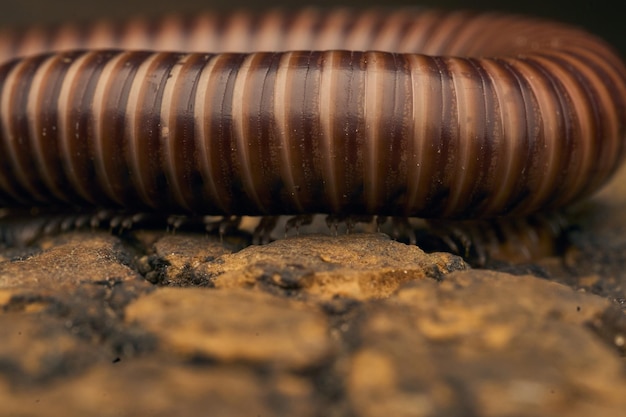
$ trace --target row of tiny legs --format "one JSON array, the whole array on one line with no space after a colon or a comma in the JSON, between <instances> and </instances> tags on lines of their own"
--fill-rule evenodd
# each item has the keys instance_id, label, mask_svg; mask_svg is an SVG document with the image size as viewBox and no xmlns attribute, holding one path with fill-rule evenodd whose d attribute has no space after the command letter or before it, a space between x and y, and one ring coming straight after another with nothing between
<instances>
[{"instance_id":1,"label":"row of tiny legs","mask_svg":"<svg viewBox=\"0 0 626 417\"><path fill-rule=\"evenodd\" d=\"M461 256L474 265L483 265L493 259L518 263L556 254L562 249L563 237L570 227L564 216L557 213L535 215L527 217L469 221L429 220L401 217L372 216L305 215L289 216L207 216L163 215L151 213L133 213L108 210L65 212L33 210L0 210L0 242L6 246L27 246L43 236L53 236L67 231L86 229L107 229L116 234L143 228L157 229L164 228L173 233L180 231L204 231L221 239L234 233L247 235L251 244L265 244L277 239L304 234L318 233L335 235L347 233L384 233L401 242L417 245L426 251L448 251Z\"/></svg>"}]
</instances>

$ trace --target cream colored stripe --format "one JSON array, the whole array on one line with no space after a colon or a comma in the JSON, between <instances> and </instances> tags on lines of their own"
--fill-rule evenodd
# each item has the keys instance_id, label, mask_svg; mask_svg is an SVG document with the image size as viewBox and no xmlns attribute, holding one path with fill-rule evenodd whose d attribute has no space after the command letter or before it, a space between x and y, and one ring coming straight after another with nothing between
<instances>
[{"instance_id":1,"label":"cream colored stripe","mask_svg":"<svg viewBox=\"0 0 626 417\"><path fill-rule=\"evenodd\" d=\"M33 27L26 31L23 38L19 40L15 53L15 55L20 57L32 55L44 52L46 49L46 42L50 34L42 28L38 27Z\"/></svg>"},{"instance_id":2,"label":"cream colored stripe","mask_svg":"<svg viewBox=\"0 0 626 417\"><path fill-rule=\"evenodd\" d=\"M407 143L407 171L408 175L407 184L407 206L413 210L424 207L428 183L432 174L428 169L427 161L425 159L428 143L433 139L429 137L428 124L424 122L431 119L429 109L434 105L433 100L432 88L429 84L431 81L428 72L428 62L425 62L426 57L410 54L405 56L409 62L412 88L411 92L412 102L412 118L409 122L413 133ZM437 123L433 119L431 123Z\"/></svg>"},{"instance_id":3,"label":"cream colored stripe","mask_svg":"<svg viewBox=\"0 0 626 417\"><path fill-rule=\"evenodd\" d=\"M141 130L140 122L143 111L141 99L144 97L144 90L148 88L155 88L155 84L151 83L147 75L153 66L159 58L158 52L146 58L140 65L133 80L124 115L125 123L125 128L124 135L127 140L127 147L125 155L121 155L129 165L129 169L134 182L135 188L141 201L152 206L158 205L160 203L151 201L147 185L141 175L141 157L143 149L139 141L145 135Z\"/></svg>"},{"instance_id":4,"label":"cream colored stripe","mask_svg":"<svg viewBox=\"0 0 626 417\"><path fill-rule=\"evenodd\" d=\"M582 56L578 58L573 58L576 62L576 70L585 75L587 79L592 80L591 87L596 93L599 102L595 103L602 123L604 157L602 166L593 167L596 175L604 175L621 161L620 147L624 153L625 140L622 136L626 125L626 121L619 119L626 111L616 106L626 106L626 74L619 74L614 66L597 56L595 51L582 50L576 52ZM604 74L590 68L590 63L602 69ZM617 96L618 103L614 103L614 96ZM604 170L604 174L598 173Z\"/></svg>"},{"instance_id":5,"label":"cream colored stripe","mask_svg":"<svg viewBox=\"0 0 626 417\"><path fill-rule=\"evenodd\" d=\"M188 47L187 42L183 35L185 31L183 19L177 15L173 15L165 17L161 20L156 34L155 35L152 40L152 48L159 51L166 51L170 52L177 51L187 51Z\"/></svg>"},{"instance_id":6,"label":"cream colored stripe","mask_svg":"<svg viewBox=\"0 0 626 417\"><path fill-rule=\"evenodd\" d=\"M183 140L174 136L176 127L176 119L178 109L174 100L178 80L181 75L183 67L190 56L184 54L172 68L164 86L160 112L160 121L161 125L160 140L160 148L163 152L162 159L162 168L168 179L169 187L179 205L190 211L192 210L182 191L185 186L182 182L184 179L178 174L184 170L177 166L176 152L179 146L178 141ZM135 156L136 160L140 160L139 156ZM137 172L144 173L137 168ZM186 163L192 163L192 161L186 161ZM142 181L145 187L146 181Z\"/></svg>"},{"instance_id":7,"label":"cream colored stripe","mask_svg":"<svg viewBox=\"0 0 626 417\"><path fill-rule=\"evenodd\" d=\"M59 147L63 163L62 163L67 179L74 191L87 201L95 203L91 186L83 176L83 170L79 167L85 163L81 161L88 157L88 155L77 155L73 154L74 143L87 140L87 138L81 138L77 132L79 129L78 121L74 126L70 126L70 116L75 108L76 104L71 94L77 77L82 69L83 63L89 58L90 54L83 54L71 62L64 77L59 94L58 105L59 122L58 129ZM71 58L66 58L69 62Z\"/></svg>"},{"instance_id":8,"label":"cream colored stripe","mask_svg":"<svg viewBox=\"0 0 626 417\"><path fill-rule=\"evenodd\" d=\"M259 17L260 21L255 33L253 35L251 39L251 50L260 51L281 51L285 49L281 45L284 41L285 35L282 30L284 23L284 17L283 13L275 10L266 13Z\"/></svg>"},{"instance_id":9,"label":"cream colored stripe","mask_svg":"<svg viewBox=\"0 0 626 417\"><path fill-rule=\"evenodd\" d=\"M106 118L106 111L112 111L106 108L106 103L109 98L110 86L113 81L111 80L118 71L119 62L128 59L128 53L117 55L108 61L104 66L100 74L99 80L94 92L93 106L94 140L94 154L95 158L93 162L100 189L104 191L108 199L122 205L124 201L114 188L116 174L108 172L106 160L102 159L109 154L104 150L108 147L105 142L113 140L103 134L103 130L111 123L111 120ZM121 149L119 158L123 157Z\"/></svg>"},{"instance_id":10,"label":"cream colored stripe","mask_svg":"<svg viewBox=\"0 0 626 417\"><path fill-rule=\"evenodd\" d=\"M379 20L379 11L371 10L360 13L355 17L352 18L357 20L355 21L349 32L345 34L342 49L354 51L363 51L371 49L372 29L374 25Z\"/></svg>"},{"instance_id":11,"label":"cream colored stripe","mask_svg":"<svg viewBox=\"0 0 626 417\"><path fill-rule=\"evenodd\" d=\"M513 59L509 61L527 81L537 101L537 118L540 123L540 136L536 138L531 136L531 139L541 146L536 155L532 155L541 163L536 167L541 173L542 181L538 181L538 186L524 203L524 207L537 207L548 198L550 194L558 191L554 186L557 171L560 167L555 163L561 150L553 143L554 138L561 138L562 134L558 121L563 116L555 105L554 91L549 81L539 71L519 59Z\"/></svg>"},{"instance_id":12,"label":"cream colored stripe","mask_svg":"<svg viewBox=\"0 0 626 417\"><path fill-rule=\"evenodd\" d=\"M340 52L330 51L324 54L325 58L321 70L319 94L320 124L322 135L320 147L323 166L321 167L322 171L323 184L329 204L328 205L335 212L339 212L341 205L337 184L337 175L335 167L337 163L344 162L336 160L335 145L336 139L334 136L334 125L333 116L337 108L335 96L337 89L339 71L335 70L338 64L336 61Z\"/></svg>"},{"instance_id":13,"label":"cream colored stripe","mask_svg":"<svg viewBox=\"0 0 626 417\"><path fill-rule=\"evenodd\" d=\"M151 41L148 35L148 23L142 19L137 19L132 21L132 23L123 26L121 35L118 41L118 46L122 48L131 49L146 49L151 45Z\"/></svg>"},{"instance_id":14,"label":"cream colored stripe","mask_svg":"<svg viewBox=\"0 0 626 417\"><path fill-rule=\"evenodd\" d=\"M219 177L214 167L211 166L211 161L214 159L212 154L217 151L210 136L211 129L212 115L217 114L219 110L206 107L207 98L215 93L211 87L211 83L222 75L220 70L216 70L216 64L224 57L219 55L210 60L204 68L199 78L194 108L195 132L195 136L201 144L199 148L200 169L205 187L209 195L209 199L220 208L222 212L227 213L229 208L228 202L221 200L219 190L221 185L216 182Z\"/></svg>"},{"instance_id":15,"label":"cream colored stripe","mask_svg":"<svg viewBox=\"0 0 626 417\"><path fill-rule=\"evenodd\" d=\"M85 45L87 45L91 49L104 49L117 47L114 40L115 36L115 31L113 25L107 21L99 21L94 24L86 35Z\"/></svg>"},{"instance_id":16,"label":"cream colored stripe","mask_svg":"<svg viewBox=\"0 0 626 417\"><path fill-rule=\"evenodd\" d=\"M290 24L288 31L284 35L283 43L285 51L304 50L313 50L313 42L317 35L314 31L314 25L319 19L320 12L313 8L305 8L296 14Z\"/></svg>"},{"instance_id":17,"label":"cream colored stripe","mask_svg":"<svg viewBox=\"0 0 626 417\"><path fill-rule=\"evenodd\" d=\"M80 32L76 26L72 25L63 25L55 32L53 32L52 42L49 46L49 49L55 51L59 51L75 49L79 47L82 40Z\"/></svg>"},{"instance_id":18,"label":"cream colored stripe","mask_svg":"<svg viewBox=\"0 0 626 417\"><path fill-rule=\"evenodd\" d=\"M51 128L58 129L57 125L58 121L52 121L52 127L43 123L41 111L45 99L48 107L55 106L54 98L43 96L44 88L43 84L49 76L50 68L54 62L58 60L53 57L48 59L40 65L35 74L32 82L27 103L26 114L29 130L28 135L30 142L34 168L39 172L39 178L47 187L54 196L60 200L64 200L65 193L63 189L59 189L54 181L59 175L53 172L59 168L55 165L49 167L46 163L46 156L52 152L56 152L58 148L51 148L51 145L58 146L58 143L50 143L49 137L56 132L50 132L45 129ZM36 196L35 190L30 191ZM53 112L48 111L47 114L53 114Z\"/></svg>"},{"instance_id":19,"label":"cream colored stripe","mask_svg":"<svg viewBox=\"0 0 626 417\"><path fill-rule=\"evenodd\" d=\"M453 132L456 131L457 137L449 138L456 143L456 152L447 156L454 159L455 163L452 167L454 174L450 187L447 204L441 216L449 216L463 204L462 196L467 196L466 190L467 184L473 179L469 178L469 160L472 156L471 143L479 139L476 135L476 114L474 110L474 101L471 96L477 93L473 81L463 74L463 69L455 59L446 59L445 62L452 76L452 81L449 86L456 100L452 103L456 119L448 122L452 127L456 125L458 129L449 129Z\"/></svg>"},{"instance_id":20,"label":"cream colored stripe","mask_svg":"<svg viewBox=\"0 0 626 417\"><path fill-rule=\"evenodd\" d=\"M365 123L366 145L363 169L364 183L365 187L364 192L366 206L368 211L373 211L380 202L381 192L381 181L385 180L386 176L381 167L379 151L380 134L382 129L381 122L381 118L383 110L383 101L385 92L381 90L384 86L381 74L384 69L384 63L379 63L377 53L366 53L367 67L365 73L364 107Z\"/></svg>"},{"instance_id":21,"label":"cream colored stripe","mask_svg":"<svg viewBox=\"0 0 626 417\"><path fill-rule=\"evenodd\" d=\"M243 182L243 186L246 192L256 205L256 208L265 212L264 208L255 185L255 177L257 177L262 173L253 172L251 165L250 142L257 139L249 137L249 121L252 116L250 110L251 106L257 103L250 103L249 91L260 86L248 83L249 73L254 70L254 62L257 57L257 54L251 54L246 57L241 66L236 78L233 91L232 116L234 139L236 143L236 150L238 157L241 178Z\"/></svg>"},{"instance_id":22,"label":"cream colored stripe","mask_svg":"<svg viewBox=\"0 0 626 417\"><path fill-rule=\"evenodd\" d=\"M337 9L337 10L325 16L322 26L317 34L313 44L313 50L345 49L343 41L344 40L342 32L351 16L351 12L346 9Z\"/></svg>"},{"instance_id":23,"label":"cream colored stripe","mask_svg":"<svg viewBox=\"0 0 626 417\"><path fill-rule=\"evenodd\" d=\"M294 53L288 52L282 55L276 75L276 79L274 91L274 122L276 127L277 143L281 159L281 178L293 201L299 212L305 211L297 191L293 173L294 169L301 170L300 166L294 166L294 158L292 158L292 152L293 144L291 143L292 133L292 128L289 123L289 107L291 97L286 97L289 90L290 71L295 71L289 63ZM300 79L297 81L304 81L304 79Z\"/></svg>"},{"instance_id":24,"label":"cream colored stripe","mask_svg":"<svg viewBox=\"0 0 626 417\"><path fill-rule=\"evenodd\" d=\"M217 38L216 30L217 18L214 14L203 14L194 19L192 24L192 28L187 41L187 47L190 52L215 52L219 51L220 42Z\"/></svg>"},{"instance_id":25,"label":"cream colored stripe","mask_svg":"<svg viewBox=\"0 0 626 417\"><path fill-rule=\"evenodd\" d=\"M571 124L573 137L571 139L575 154L567 154L567 180L562 189L563 198L570 199L575 195L576 191L582 189L592 169L591 162L592 146L596 146L595 140L596 136L589 115L592 111L587 100L587 96L571 73L552 61L542 57L535 58L542 66L559 80L569 99L564 98L565 110L565 124L564 129L567 128L567 124ZM551 143L562 154L571 150L564 147L560 137L556 137ZM572 118L566 113L572 112Z\"/></svg>"},{"instance_id":26,"label":"cream colored stripe","mask_svg":"<svg viewBox=\"0 0 626 417\"><path fill-rule=\"evenodd\" d=\"M397 47L400 35L400 31L405 25L408 20L411 17L412 13L407 13L407 11L398 11L390 13L383 21L380 28L372 40L371 45L368 49L379 51L384 51L395 52Z\"/></svg>"},{"instance_id":27,"label":"cream colored stripe","mask_svg":"<svg viewBox=\"0 0 626 417\"><path fill-rule=\"evenodd\" d=\"M250 46L251 42L250 23L252 19L249 13L243 11L239 11L227 17L228 22L220 40L221 45L219 49L220 52L251 52Z\"/></svg>"},{"instance_id":28,"label":"cream colored stripe","mask_svg":"<svg viewBox=\"0 0 626 417\"><path fill-rule=\"evenodd\" d=\"M496 212L502 210L513 197L514 187L519 175L519 170L522 165L519 160L521 156L519 152L527 139L526 125L526 118L520 120L517 116L524 107L523 99L519 90L519 84L511 82L503 76L498 78L498 74L505 71L502 66L491 60L481 60L480 65L489 74L496 97L495 101L498 105L497 114L499 118L501 130L496 135L492 135L492 140L497 160L494 162L498 165L494 173L497 179L492 182L492 196L485 207L485 212Z\"/></svg>"}]
</instances>

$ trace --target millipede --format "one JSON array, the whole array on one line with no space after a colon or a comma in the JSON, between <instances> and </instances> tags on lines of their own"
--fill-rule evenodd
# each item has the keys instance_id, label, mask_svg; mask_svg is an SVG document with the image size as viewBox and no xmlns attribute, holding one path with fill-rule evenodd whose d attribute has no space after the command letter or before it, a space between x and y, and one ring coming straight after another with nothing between
<instances>
[{"instance_id":1,"label":"millipede","mask_svg":"<svg viewBox=\"0 0 626 417\"><path fill-rule=\"evenodd\" d=\"M0 40L0 207L105 208L192 215L299 215L315 213L446 219L475 219L520 216L557 209L591 195L609 179L623 161L626 135L626 67L609 45L583 29L538 18L498 13L413 8L393 10L318 10L216 13L163 19L1 31Z\"/></svg>"}]
</instances>

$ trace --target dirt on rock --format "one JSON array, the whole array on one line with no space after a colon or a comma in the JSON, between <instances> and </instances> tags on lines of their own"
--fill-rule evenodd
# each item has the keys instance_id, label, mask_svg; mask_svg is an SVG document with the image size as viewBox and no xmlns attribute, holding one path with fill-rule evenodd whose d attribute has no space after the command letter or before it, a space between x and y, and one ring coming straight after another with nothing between
<instances>
[{"instance_id":1,"label":"dirt on rock","mask_svg":"<svg viewBox=\"0 0 626 417\"><path fill-rule=\"evenodd\" d=\"M73 232L41 239L28 248L0 248L0 416L243 416L557 416L626 416L625 318L623 309L626 278L626 219L621 208L626 206L625 174L593 200L572 210L579 227L571 233L571 247L560 256L542 259L526 265L499 265L499 271L471 268L459 257L446 253L425 254L418 247L398 243L381 234L306 235L245 247L201 234L141 230L119 236L104 232Z\"/></svg>"}]
</instances>

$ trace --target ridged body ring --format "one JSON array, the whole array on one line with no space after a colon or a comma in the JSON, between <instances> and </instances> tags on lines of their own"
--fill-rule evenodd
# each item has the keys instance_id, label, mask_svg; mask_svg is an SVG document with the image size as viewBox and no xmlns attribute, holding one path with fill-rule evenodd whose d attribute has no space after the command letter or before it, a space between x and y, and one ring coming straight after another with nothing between
<instances>
[{"instance_id":1,"label":"ridged body ring","mask_svg":"<svg viewBox=\"0 0 626 417\"><path fill-rule=\"evenodd\" d=\"M626 70L620 58L603 41L577 28L539 19L494 13L446 12L421 9L351 11L347 10L319 11L308 9L296 12L209 14L187 19L173 17L154 23L135 21L118 25L66 26L49 30L4 31L0 35L0 186L0 206L115 207L171 213L242 215L270 215L311 213L388 215L433 218L484 218L558 208L589 195L603 185L624 159L626 132Z\"/></svg>"}]
</instances>

